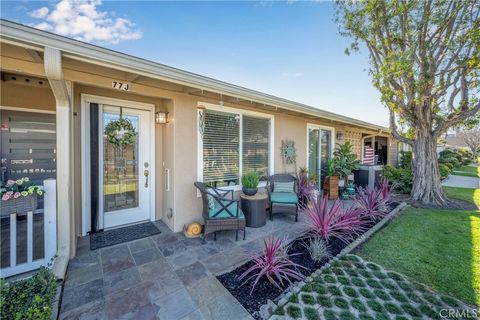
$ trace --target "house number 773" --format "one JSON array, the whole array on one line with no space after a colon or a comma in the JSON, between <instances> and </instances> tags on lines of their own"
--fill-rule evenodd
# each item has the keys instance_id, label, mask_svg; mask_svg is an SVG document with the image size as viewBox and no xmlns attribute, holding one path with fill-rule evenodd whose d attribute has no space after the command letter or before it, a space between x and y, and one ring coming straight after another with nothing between
<instances>
[{"instance_id":1,"label":"house number 773","mask_svg":"<svg viewBox=\"0 0 480 320\"><path fill-rule=\"evenodd\" d=\"M120 90L128 91L129 89L129 84L127 83L115 81L112 81L112 88Z\"/></svg>"}]
</instances>

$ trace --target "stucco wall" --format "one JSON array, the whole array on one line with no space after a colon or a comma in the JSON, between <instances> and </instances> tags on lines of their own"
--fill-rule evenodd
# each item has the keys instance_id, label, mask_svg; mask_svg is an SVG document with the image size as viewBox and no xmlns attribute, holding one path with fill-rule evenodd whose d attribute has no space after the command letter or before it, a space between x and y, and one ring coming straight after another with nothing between
<instances>
[{"instance_id":1,"label":"stucco wall","mask_svg":"<svg viewBox=\"0 0 480 320\"><path fill-rule=\"evenodd\" d=\"M130 87L130 93L111 89L112 80L126 80L129 76L124 72L77 62L70 59L64 59L65 71L65 78L74 83L73 125L74 129L74 171L75 230L78 235L81 231L81 160L80 125L81 111L80 94L85 93L107 97L150 103L155 105L156 110L168 110L171 122L164 125L155 125L156 182L155 205L157 219L163 219L174 231L180 231L185 224L194 221L201 221L201 202L192 183L197 179L197 123L196 110L198 101L218 104L218 100L195 96L179 91L167 83L144 77L135 80ZM274 115L274 172L294 172L300 167L306 165L307 142L307 124L311 123L335 128L336 133L349 130L365 135L379 133L372 130L351 127L347 124L335 124L328 120L315 120L300 116L295 116L275 111L273 107L267 111L225 102L227 107L247 109ZM25 88L16 88L2 81L1 104L5 105L55 110L55 102L50 90L28 88L30 95L23 95ZM28 54L17 59L13 53L7 57L3 56L11 51L3 51L2 56L3 71L43 76L43 65L29 60ZM280 153L281 141L287 138L295 141L297 152L297 166L292 165L286 166L282 161ZM165 169L170 169L170 191L165 191ZM171 210L173 215L169 217Z\"/></svg>"}]
</instances>

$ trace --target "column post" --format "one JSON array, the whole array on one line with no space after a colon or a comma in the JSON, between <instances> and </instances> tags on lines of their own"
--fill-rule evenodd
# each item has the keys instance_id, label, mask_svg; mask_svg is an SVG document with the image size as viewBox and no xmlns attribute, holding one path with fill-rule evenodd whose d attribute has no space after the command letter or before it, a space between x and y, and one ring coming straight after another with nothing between
<instances>
[{"instance_id":1,"label":"column post","mask_svg":"<svg viewBox=\"0 0 480 320\"><path fill-rule=\"evenodd\" d=\"M71 101L66 83L63 76L62 59L62 54L60 50L49 47L45 47L44 54L44 64L45 72L56 101L56 151L57 183L56 187L57 193L57 230L58 247L57 258L53 267L54 273L60 278L64 278L66 268L72 252L71 247L72 246L73 220L72 166L71 168L72 158L72 114Z\"/></svg>"}]
</instances>

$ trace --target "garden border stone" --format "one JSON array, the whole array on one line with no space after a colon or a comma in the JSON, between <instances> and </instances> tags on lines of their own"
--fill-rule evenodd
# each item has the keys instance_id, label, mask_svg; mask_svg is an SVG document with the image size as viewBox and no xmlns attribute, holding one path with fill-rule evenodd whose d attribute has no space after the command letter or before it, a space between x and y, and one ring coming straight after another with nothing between
<instances>
[{"instance_id":1,"label":"garden border stone","mask_svg":"<svg viewBox=\"0 0 480 320\"><path fill-rule=\"evenodd\" d=\"M317 276L321 275L322 271L330 266L332 262L334 262L345 255L348 254L371 237L372 235L385 226L385 224L401 213L401 211L408 207L408 203L402 202L390 212L378 223L346 247L324 265L302 281L295 283L284 291L279 297L277 303L270 300L267 303L260 307L259 313L263 319L269 319L273 314L276 308L284 306L292 295L297 293L308 283L313 281L312 276Z\"/></svg>"}]
</instances>

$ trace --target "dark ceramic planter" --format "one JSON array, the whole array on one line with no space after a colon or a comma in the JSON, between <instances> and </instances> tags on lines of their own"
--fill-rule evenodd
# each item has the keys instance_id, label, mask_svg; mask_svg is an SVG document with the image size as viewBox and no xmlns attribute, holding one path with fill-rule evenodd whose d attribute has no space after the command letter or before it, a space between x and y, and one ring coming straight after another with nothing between
<instances>
[{"instance_id":1,"label":"dark ceramic planter","mask_svg":"<svg viewBox=\"0 0 480 320\"><path fill-rule=\"evenodd\" d=\"M256 194L258 190L258 188L247 188L243 187L242 190L244 194L248 196L252 196Z\"/></svg>"}]
</instances>

